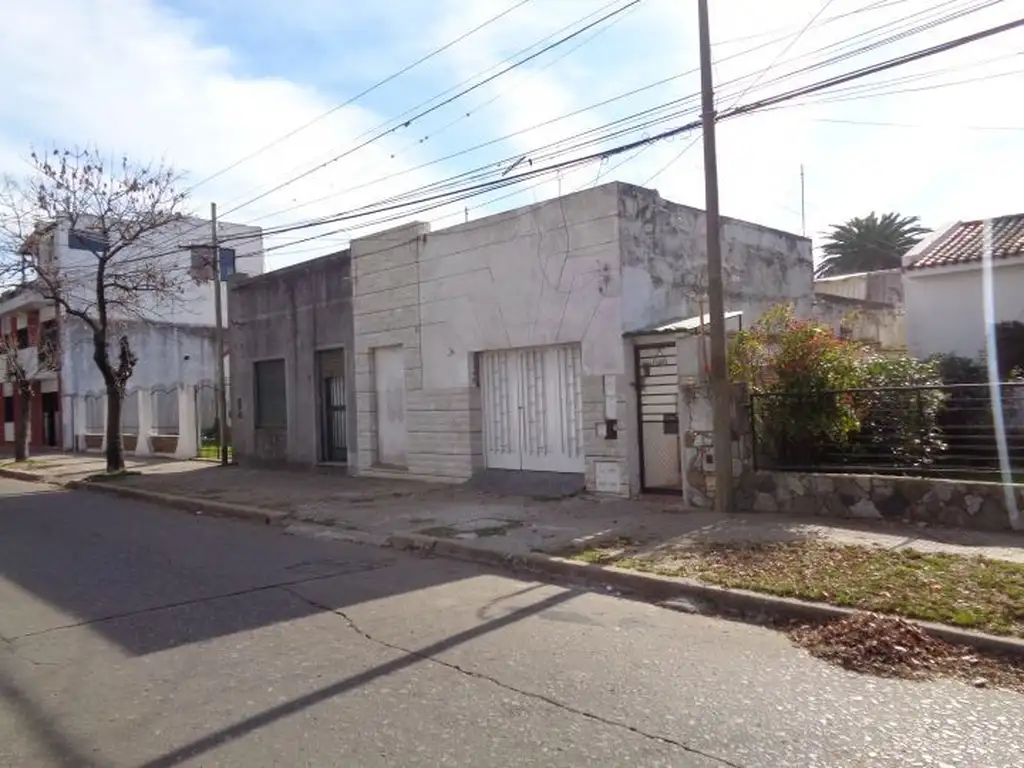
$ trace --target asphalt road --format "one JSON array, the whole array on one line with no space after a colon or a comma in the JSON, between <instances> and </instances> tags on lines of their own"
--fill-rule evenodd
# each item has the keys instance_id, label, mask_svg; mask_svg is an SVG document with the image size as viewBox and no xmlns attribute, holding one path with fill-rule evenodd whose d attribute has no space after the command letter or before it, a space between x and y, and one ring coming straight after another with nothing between
<instances>
[{"instance_id":1,"label":"asphalt road","mask_svg":"<svg viewBox=\"0 0 1024 768\"><path fill-rule=\"evenodd\" d=\"M972 766L1024 766L1024 697L947 682L918 684L856 676L813 660L777 633L740 624L680 614L619 598L521 581L461 563L413 558L384 550L288 536L272 529L185 514L84 492L63 492L0 479L0 766L288 766Z\"/></svg>"}]
</instances>

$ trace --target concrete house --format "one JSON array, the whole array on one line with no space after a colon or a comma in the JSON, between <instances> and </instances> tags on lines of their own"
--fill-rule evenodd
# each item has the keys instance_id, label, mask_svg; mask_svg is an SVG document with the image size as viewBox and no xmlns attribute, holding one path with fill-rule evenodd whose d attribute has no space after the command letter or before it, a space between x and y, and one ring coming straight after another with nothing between
<instances>
[{"instance_id":1,"label":"concrete house","mask_svg":"<svg viewBox=\"0 0 1024 768\"><path fill-rule=\"evenodd\" d=\"M55 307L30 286L9 290L0 296L0 336L11 341L17 348L18 361L27 378L32 380L33 395L30 404L28 438L30 449L60 447L62 438L60 382L58 372L60 366L59 353L59 327ZM5 378L2 385L4 418L0 438L0 448L15 443L15 427L22 405L16 393L16 382Z\"/></svg>"},{"instance_id":2,"label":"concrete house","mask_svg":"<svg viewBox=\"0 0 1024 768\"><path fill-rule=\"evenodd\" d=\"M142 294L130 313L111 308L115 334L127 336L138 361L128 387L122 413L125 449L137 455L166 452L183 458L196 456L201 432L215 421L215 357L222 352L214 345L215 300L211 269L189 246L209 239L209 222L188 217L169 224L129 247L116 257L119 261L152 258L157 269L180 277L181 290L172 296ZM24 291L0 304L0 314L9 315L9 322L26 326L29 340L36 338L37 325L43 333L52 325L59 338L57 365L40 372L39 420L42 438L67 450L101 450L104 444L106 401L104 382L92 358L92 332L80 320L62 315L54 305L31 291ZM88 230L72 231L66 222L55 222L41 229L29 240L39 262L76 276L68 291L68 298L88 304L97 261L88 247ZM264 260L261 228L223 222L217 226L220 236L227 240L231 250L222 252L222 262L238 273L263 273Z\"/></svg>"},{"instance_id":3,"label":"concrete house","mask_svg":"<svg viewBox=\"0 0 1024 768\"><path fill-rule=\"evenodd\" d=\"M661 487L678 491L681 472L676 342L665 327L677 323L684 329L707 311L704 212L666 201L653 190L613 183L434 232L418 222L352 241L349 251L241 284L232 294L232 358L236 425L271 406L260 395L269 390L290 421L271 428L252 423L253 437L238 454L310 465L329 425L320 345L336 350L343 337L349 295L352 335L344 356L352 371L343 384L345 407L356 413L345 420L350 471L360 474L458 482L484 471L541 473L567 484L623 495ZM734 321L752 321L777 302L791 300L805 316L812 311L812 259L809 239L731 219L723 219L726 302ZM292 318L302 337L269 338L274 318ZM279 383L283 374L285 387L260 382L264 375Z\"/></svg>"},{"instance_id":4,"label":"concrete house","mask_svg":"<svg viewBox=\"0 0 1024 768\"><path fill-rule=\"evenodd\" d=\"M902 269L890 269L814 279L814 318L818 321L830 325L838 334L881 349L902 352L906 351L906 314L903 297Z\"/></svg>"},{"instance_id":5,"label":"concrete house","mask_svg":"<svg viewBox=\"0 0 1024 768\"><path fill-rule=\"evenodd\" d=\"M995 326L991 332L1001 340L1002 356L1017 357L1016 365L1024 362L1024 213L985 220L963 221L941 227L904 256L903 271L908 345L911 353L921 358L944 353L974 358L985 352L989 330L986 318L986 305L990 308ZM991 261L985 262L985 227L991 225ZM983 265L991 265L991 294L984 291Z\"/></svg>"},{"instance_id":6,"label":"concrete house","mask_svg":"<svg viewBox=\"0 0 1024 768\"><path fill-rule=\"evenodd\" d=\"M292 464L310 467L323 464L355 466L357 425L354 392L350 384L354 379L351 261L348 250L233 284L229 299L229 308L234 455L239 464Z\"/></svg>"}]
</instances>

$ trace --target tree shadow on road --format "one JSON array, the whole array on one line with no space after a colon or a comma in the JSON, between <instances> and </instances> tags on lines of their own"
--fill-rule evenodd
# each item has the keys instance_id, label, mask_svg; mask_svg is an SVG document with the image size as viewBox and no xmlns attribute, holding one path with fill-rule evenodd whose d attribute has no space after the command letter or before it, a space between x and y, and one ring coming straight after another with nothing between
<instances>
[{"instance_id":1,"label":"tree shadow on road","mask_svg":"<svg viewBox=\"0 0 1024 768\"><path fill-rule=\"evenodd\" d=\"M143 655L309 616L320 610L307 602L283 596L279 588L340 578L337 608L473 577L471 568L408 568L403 579L377 575L410 558L373 547L284 535L280 529L196 515L93 493L52 490L3 498L0 514L0 598L8 602L10 610L0 613L0 634L18 643L66 628L86 626L132 655ZM345 578L369 573L376 574L347 589ZM25 603L24 591L39 599L43 605ZM23 590L5 588L4 580Z\"/></svg>"},{"instance_id":2,"label":"tree shadow on road","mask_svg":"<svg viewBox=\"0 0 1024 768\"><path fill-rule=\"evenodd\" d=\"M455 647L550 609L575 597L579 593L567 590L544 599L414 651L406 652L400 657L251 716L205 736L144 764L141 768L170 768L196 758L232 741L243 738L262 728L335 697L370 683L374 680L392 674L423 661L428 661ZM318 606L322 610L334 610L329 602ZM394 650L404 650L390 645Z\"/></svg>"}]
</instances>

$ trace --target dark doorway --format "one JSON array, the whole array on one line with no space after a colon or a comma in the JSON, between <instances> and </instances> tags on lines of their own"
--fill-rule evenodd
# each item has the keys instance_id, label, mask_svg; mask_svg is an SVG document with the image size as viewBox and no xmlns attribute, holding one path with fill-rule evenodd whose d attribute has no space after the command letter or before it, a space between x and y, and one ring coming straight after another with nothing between
<instances>
[{"instance_id":1,"label":"dark doorway","mask_svg":"<svg viewBox=\"0 0 1024 768\"><path fill-rule=\"evenodd\" d=\"M55 392L43 392L41 396L41 403L43 430L43 444L48 447L57 447L59 442L59 428L60 416L59 412L60 396Z\"/></svg>"},{"instance_id":2,"label":"dark doorway","mask_svg":"<svg viewBox=\"0 0 1024 768\"><path fill-rule=\"evenodd\" d=\"M319 393L321 416L320 432L321 440L321 461L333 463L343 463L347 461L347 450L344 361L344 349L325 351L318 353L318 369L320 385Z\"/></svg>"}]
</instances>

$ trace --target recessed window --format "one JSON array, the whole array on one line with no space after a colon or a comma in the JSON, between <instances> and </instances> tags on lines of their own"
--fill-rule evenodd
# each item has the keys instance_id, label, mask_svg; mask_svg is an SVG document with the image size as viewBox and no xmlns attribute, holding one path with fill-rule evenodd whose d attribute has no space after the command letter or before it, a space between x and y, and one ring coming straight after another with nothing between
<instances>
[{"instance_id":1,"label":"recessed window","mask_svg":"<svg viewBox=\"0 0 1024 768\"><path fill-rule=\"evenodd\" d=\"M283 359L255 362L254 367L255 395L256 411L255 416L257 428L283 428L287 426L287 400L285 363Z\"/></svg>"}]
</instances>

